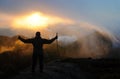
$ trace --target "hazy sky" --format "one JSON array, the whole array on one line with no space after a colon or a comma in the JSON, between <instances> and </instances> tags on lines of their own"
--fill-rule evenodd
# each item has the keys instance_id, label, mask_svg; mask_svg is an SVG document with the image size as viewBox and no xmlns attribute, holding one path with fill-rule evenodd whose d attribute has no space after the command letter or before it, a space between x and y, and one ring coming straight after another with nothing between
<instances>
[{"instance_id":1,"label":"hazy sky","mask_svg":"<svg viewBox=\"0 0 120 79\"><path fill-rule=\"evenodd\" d=\"M119 28L120 22L120 0L0 0L0 34L4 34L3 30L5 30L5 32L7 27L7 31L12 31L11 30L9 26L9 18L14 16L18 16L22 14L26 14L35 11L44 13L48 15L52 15L60 17L64 17L75 21L77 22L81 22L83 21L100 27L104 27L109 30L113 32L119 33L120 27Z\"/></svg>"}]
</instances>

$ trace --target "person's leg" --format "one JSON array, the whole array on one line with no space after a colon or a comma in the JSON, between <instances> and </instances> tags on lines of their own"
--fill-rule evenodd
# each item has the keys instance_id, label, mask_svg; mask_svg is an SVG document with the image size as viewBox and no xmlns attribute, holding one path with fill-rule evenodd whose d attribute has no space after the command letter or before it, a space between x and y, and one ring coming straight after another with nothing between
<instances>
[{"instance_id":1,"label":"person's leg","mask_svg":"<svg viewBox=\"0 0 120 79\"><path fill-rule=\"evenodd\" d=\"M37 63L37 56L34 52L33 54L32 59L32 72L35 72L35 68Z\"/></svg>"},{"instance_id":2,"label":"person's leg","mask_svg":"<svg viewBox=\"0 0 120 79\"><path fill-rule=\"evenodd\" d=\"M39 66L40 72L43 72L44 64L44 59L43 55L39 55Z\"/></svg>"}]
</instances>

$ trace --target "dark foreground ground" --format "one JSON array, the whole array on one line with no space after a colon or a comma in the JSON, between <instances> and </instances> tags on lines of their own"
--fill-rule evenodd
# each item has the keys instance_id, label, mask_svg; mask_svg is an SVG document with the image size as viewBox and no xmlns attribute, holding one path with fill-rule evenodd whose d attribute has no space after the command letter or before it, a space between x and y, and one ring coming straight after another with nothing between
<instances>
[{"instance_id":1,"label":"dark foreground ground","mask_svg":"<svg viewBox=\"0 0 120 79\"><path fill-rule=\"evenodd\" d=\"M1 75L0 79L120 79L120 60L116 59L70 59L72 58L69 59L57 60L53 62L51 62L45 65L45 68L43 73L40 73L40 72L36 70L36 73L32 74L30 71L30 68L26 69L21 72L17 73L12 76L8 74L6 75Z\"/></svg>"}]
</instances>

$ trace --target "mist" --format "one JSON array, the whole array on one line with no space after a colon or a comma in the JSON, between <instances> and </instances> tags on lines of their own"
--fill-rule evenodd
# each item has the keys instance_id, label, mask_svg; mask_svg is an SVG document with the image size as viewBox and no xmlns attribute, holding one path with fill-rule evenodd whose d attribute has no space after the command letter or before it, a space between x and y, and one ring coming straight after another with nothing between
<instances>
[{"instance_id":1,"label":"mist","mask_svg":"<svg viewBox=\"0 0 120 79\"><path fill-rule=\"evenodd\" d=\"M53 51L53 50L59 53L60 56L68 57L79 58L99 58L106 57L109 53L110 49L111 50L113 42L115 38L111 33L103 28L99 28L98 26L92 25L88 23L82 22L83 23L73 24L65 24L49 25L47 28L35 30L21 29L15 29L16 34L18 35L22 35L28 38L34 37L36 31L40 31L42 35L42 38L50 39L53 38L58 32L58 42L54 42L51 46L49 44L47 47L45 46L46 49L47 48L52 49L48 51ZM58 48L53 46L54 44L58 45ZM31 50L30 48L29 50ZM23 49L22 51L24 51ZM54 47L51 47L52 46Z\"/></svg>"},{"instance_id":2,"label":"mist","mask_svg":"<svg viewBox=\"0 0 120 79\"><path fill-rule=\"evenodd\" d=\"M103 28L99 28L96 26L86 23L81 23L77 25L66 25L68 26L64 25L58 26L57 25L52 27L48 27L50 33L51 32L55 34L57 32L59 36L58 41L59 41L58 46L59 44L59 51L63 57L64 56L76 58L102 58L107 56L112 48L112 45L115 38L112 34L113 33L111 33Z\"/></svg>"}]
</instances>

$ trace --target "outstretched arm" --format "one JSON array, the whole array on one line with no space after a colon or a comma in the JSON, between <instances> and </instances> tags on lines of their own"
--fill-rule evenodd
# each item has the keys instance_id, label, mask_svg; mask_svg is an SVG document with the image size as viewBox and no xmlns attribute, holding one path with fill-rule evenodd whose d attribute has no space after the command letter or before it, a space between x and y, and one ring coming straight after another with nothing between
<instances>
[{"instance_id":1,"label":"outstretched arm","mask_svg":"<svg viewBox=\"0 0 120 79\"><path fill-rule=\"evenodd\" d=\"M25 39L20 36L19 35L18 39L25 43L32 43L32 39Z\"/></svg>"},{"instance_id":2,"label":"outstretched arm","mask_svg":"<svg viewBox=\"0 0 120 79\"><path fill-rule=\"evenodd\" d=\"M43 39L44 44L50 44L51 43L58 38L57 34L55 37L49 40L45 39Z\"/></svg>"}]
</instances>

